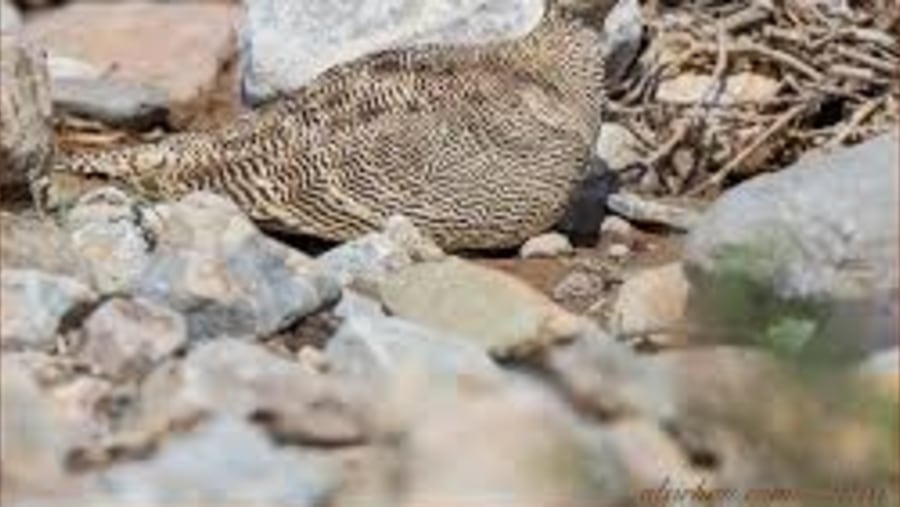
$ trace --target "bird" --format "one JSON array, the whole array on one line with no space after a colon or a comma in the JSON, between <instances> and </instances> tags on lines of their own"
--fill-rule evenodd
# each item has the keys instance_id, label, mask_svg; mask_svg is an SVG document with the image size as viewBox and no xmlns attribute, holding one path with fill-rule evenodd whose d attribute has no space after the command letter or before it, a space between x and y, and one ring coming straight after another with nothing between
<instances>
[{"instance_id":1,"label":"bird","mask_svg":"<svg viewBox=\"0 0 900 507\"><path fill-rule=\"evenodd\" d=\"M343 242L380 229L392 215L403 214L446 251L514 248L532 236L548 230L563 216L569 200L585 173L600 125L605 93L603 20L615 2L611 0L548 0L542 19L532 31L518 39L471 45L425 45L379 51L328 69L306 85L222 125L202 131L174 133L157 142L99 151L58 154L48 174L101 180L123 185L146 199L176 199L195 191L211 191L229 196L261 229Z\"/></svg>"}]
</instances>

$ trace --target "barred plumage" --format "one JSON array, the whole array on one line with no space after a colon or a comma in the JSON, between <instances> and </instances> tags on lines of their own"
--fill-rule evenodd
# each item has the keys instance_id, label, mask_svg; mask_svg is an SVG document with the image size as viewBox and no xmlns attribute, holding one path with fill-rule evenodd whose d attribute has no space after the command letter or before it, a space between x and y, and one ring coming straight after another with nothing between
<instances>
[{"instance_id":1,"label":"barred plumage","mask_svg":"<svg viewBox=\"0 0 900 507\"><path fill-rule=\"evenodd\" d=\"M262 226L334 240L345 240L379 228L392 213L403 213L448 249L510 247L553 225L565 209L568 196L583 172L600 120L604 80L601 34L564 9L551 8L539 26L522 40L468 47L429 46L381 52L332 69L289 97L280 99L213 131L173 135L156 144L60 157L54 170L116 179L151 197L175 198L198 188L226 193ZM602 5L602 18L611 1L591 0Z\"/></svg>"}]
</instances>

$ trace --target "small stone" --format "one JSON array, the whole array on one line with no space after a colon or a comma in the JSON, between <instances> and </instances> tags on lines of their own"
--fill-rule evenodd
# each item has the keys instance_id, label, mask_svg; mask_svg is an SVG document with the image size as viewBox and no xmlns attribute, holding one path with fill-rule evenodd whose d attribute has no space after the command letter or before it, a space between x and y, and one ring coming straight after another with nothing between
<instances>
[{"instance_id":1,"label":"small stone","mask_svg":"<svg viewBox=\"0 0 900 507\"><path fill-rule=\"evenodd\" d=\"M687 305L689 285L681 263L673 263L662 266L647 269L626 277L618 293L611 318L612 325L617 332L633 332L668 326L676 326L684 321ZM684 341L684 337L680 335L663 334L651 335L653 343L677 344Z\"/></svg>"},{"instance_id":2,"label":"small stone","mask_svg":"<svg viewBox=\"0 0 900 507\"><path fill-rule=\"evenodd\" d=\"M572 245L567 237L558 233L548 233L529 239L521 248L519 254L521 258L548 258L564 256L573 254L574 250Z\"/></svg>"},{"instance_id":3,"label":"small stone","mask_svg":"<svg viewBox=\"0 0 900 507\"><path fill-rule=\"evenodd\" d=\"M134 294L179 311L187 318L189 334L192 340L214 338L220 335L266 337L282 329L338 298L340 289L335 278L325 272L310 258L262 234L232 201L215 194L202 192L188 195L179 201L158 206L154 210L160 221L156 248L134 286Z\"/></svg>"},{"instance_id":4,"label":"small stone","mask_svg":"<svg viewBox=\"0 0 900 507\"><path fill-rule=\"evenodd\" d=\"M440 259L445 255L433 242L422 234L406 217L394 216L389 219L383 231L369 234L336 247L318 257L317 262L324 269L338 278L343 285L357 285L372 289L383 280L386 275L420 261Z\"/></svg>"},{"instance_id":5,"label":"small stone","mask_svg":"<svg viewBox=\"0 0 900 507\"><path fill-rule=\"evenodd\" d=\"M628 221L618 216L610 215L605 218L601 226L601 233L604 235L612 235L617 238L622 239L627 239L633 237L636 232L635 227Z\"/></svg>"},{"instance_id":6,"label":"small stone","mask_svg":"<svg viewBox=\"0 0 900 507\"><path fill-rule=\"evenodd\" d=\"M145 226L144 213L133 199L115 187L102 187L83 195L65 216L64 225L76 250L89 266L94 285L103 293L127 292L148 264L152 247L151 234Z\"/></svg>"},{"instance_id":7,"label":"small stone","mask_svg":"<svg viewBox=\"0 0 900 507\"><path fill-rule=\"evenodd\" d=\"M641 160L641 143L628 129L617 123L602 123L594 150L595 154L606 162L610 168L616 170L621 169Z\"/></svg>"},{"instance_id":8,"label":"small stone","mask_svg":"<svg viewBox=\"0 0 900 507\"><path fill-rule=\"evenodd\" d=\"M631 249L628 245L621 243L614 243L608 248L607 253L611 258L619 260L623 259L627 257L631 254Z\"/></svg>"},{"instance_id":9,"label":"small stone","mask_svg":"<svg viewBox=\"0 0 900 507\"><path fill-rule=\"evenodd\" d=\"M96 299L97 295L87 286L71 278L29 270L3 269L0 273L0 341L4 349L29 348L39 350L51 350L57 345L57 335L62 319L72 311L90 304Z\"/></svg>"},{"instance_id":10,"label":"small stone","mask_svg":"<svg viewBox=\"0 0 900 507\"><path fill-rule=\"evenodd\" d=\"M148 130L154 127L164 125L168 118L169 100L166 92L150 85L102 78L89 79L81 78L58 78L53 81L52 95L54 107L59 113L100 122L112 127L136 130Z\"/></svg>"},{"instance_id":11,"label":"small stone","mask_svg":"<svg viewBox=\"0 0 900 507\"><path fill-rule=\"evenodd\" d=\"M411 266L389 276L381 286L381 295L386 307L392 314L433 328L439 331L470 339L491 353L501 356L522 353L570 338L580 330L583 322L574 315L562 309L545 296L518 279L504 273L455 258L444 261L427 263Z\"/></svg>"},{"instance_id":12,"label":"small stone","mask_svg":"<svg viewBox=\"0 0 900 507\"><path fill-rule=\"evenodd\" d=\"M187 343L187 329L183 317L176 312L145 301L116 298L106 302L90 315L84 323L84 339L77 355L100 374L116 379L137 378L146 374L161 361L170 356Z\"/></svg>"},{"instance_id":13,"label":"small stone","mask_svg":"<svg viewBox=\"0 0 900 507\"><path fill-rule=\"evenodd\" d=\"M36 189L33 184L48 171L52 150L52 105L50 95L50 86L45 59L38 48L16 36L3 34L0 38L0 194L3 202L27 202Z\"/></svg>"},{"instance_id":14,"label":"small stone","mask_svg":"<svg viewBox=\"0 0 900 507\"><path fill-rule=\"evenodd\" d=\"M688 231L700 220L700 214L696 211L687 207L652 200L627 192L619 192L608 197L607 206L613 211L632 222L666 226L679 231Z\"/></svg>"}]
</instances>

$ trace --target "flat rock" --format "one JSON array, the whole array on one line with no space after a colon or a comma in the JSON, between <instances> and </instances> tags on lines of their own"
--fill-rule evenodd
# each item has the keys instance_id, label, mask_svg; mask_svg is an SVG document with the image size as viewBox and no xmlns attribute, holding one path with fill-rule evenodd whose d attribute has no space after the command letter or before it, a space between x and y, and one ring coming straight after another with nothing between
<instances>
[{"instance_id":1,"label":"flat rock","mask_svg":"<svg viewBox=\"0 0 900 507\"><path fill-rule=\"evenodd\" d=\"M900 216L884 211L896 209L900 200L900 184L898 180L898 138L895 131L852 147L838 149L830 153L813 153L780 172L757 177L730 190L715 202L689 236L685 249L685 267L699 295L713 294L718 280L739 278L770 292L772 297L785 301L814 301L833 306L829 313L844 316L844 325L855 329L853 346L868 350L892 345L896 340L898 329L897 301ZM832 322L825 327L840 326L842 322Z\"/></svg>"},{"instance_id":2,"label":"flat rock","mask_svg":"<svg viewBox=\"0 0 900 507\"><path fill-rule=\"evenodd\" d=\"M102 187L82 195L64 217L63 225L71 240L71 244L88 267L93 284L103 293L126 292L138 278L148 263L154 240L153 232L148 226L147 210L143 209L128 195L114 187Z\"/></svg>"},{"instance_id":3,"label":"flat rock","mask_svg":"<svg viewBox=\"0 0 900 507\"><path fill-rule=\"evenodd\" d=\"M446 333L468 338L490 353L502 356L524 352L573 337L582 327L583 323L575 316L562 309L545 296L521 281L507 274L455 258L442 261L414 265L389 276L381 286L381 297L390 313Z\"/></svg>"},{"instance_id":4,"label":"flat rock","mask_svg":"<svg viewBox=\"0 0 900 507\"><path fill-rule=\"evenodd\" d=\"M49 80L44 56L37 47L15 35L0 35L0 193L5 201L27 200L32 189L32 182L45 173L49 167L52 148L52 106Z\"/></svg>"},{"instance_id":5,"label":"flat rock","mask_svg":"<svg viewBox=\"0 0 900 507\"><path fill-rule=\"evenodd\" d=\"M230 338L221 338L195 347L183 361L167 363L153 371L142 384L140 394L141 404L129 418L131 426L141 428L164 427L172 421L190 419L198 414L215 413L244 417L254 416L270 425L272 430L289 440L306 443L340 444L357 443L362 436L353 396L338 382L329 382L296 363L275 354L258 345Z\"/></svg>"},{"instance_id":6,"label":"flat rock","mask_svg":"<svg viewBox=\"0 0 900 507\"><path fill-rule=\"evenodd\" d=\"M160 205L154 209L160 220L156 247L147 265L134 285L135 294L177 310L186 316L190 339L213 338L220 335L266 337L339 297L339 286L335 278L325 272L309 257L263 235L249 219L229 200L212 193L193 193L177 202Z\"/></svg>"},{"instance_id":7,"label":"flat rock","mask_svg":"<svg viewBox=\"0 0 900 507\"><path fill-rule=\"evenodd\" d=\"M115 128L123 128L137 130L148 130L153 127L163 125L167 120L169 105L169 97L165 91L151 85L126 81L101 78L55 78L53 82L52 97L54 108L60 113L90 120L95 120Z\"/></svg>"},{"instance_id":8,"label":"flat rock","mask_svg":"<svg viewBox=\"0 0 900 507\"><path fill-rule=\"evenodd\" d=\"M427 43L452 43L469 44L508 39L524 35L537 24L543 13L543 0L463 0L459 1L393 0L321 0L298 2L287 0L244 0L244 20L240 31L242 67L242 87L247 101L257 103L280 93L296 90L330 67L385 49Z\"/></svg>"},{"instance_id":9,"label":"flat rock","mask_svg":"<svg viewBox=\"0 0 900 507\"><path fill-rule=\"evenodd\" d=\"M211 86L224 60L232 55L235 49L233 25L237 14L236 9L224 3L135 1L110 3L77 2L42 13L29 21L24 31L28 36L56 55L82 60L103 69L109 69L110 79L148 84L166 91L171 99L178 103L193 99L203 90Z\"/></svg>"},{"instance_id":10,"label":"flat rock","mask_svg":"<svg viewBox=\"0 0 900 507\"><path fill-rule=\"evenodd\" d=\"M187 343L187 327L183 317L170 309L158 306L145 301L114 298L104 303L87 318L83 325L83 339L77 356L91 366L96 372L114 379L123 379L143 376L155 366Z\"/></svg>"},{"instance_id":11,"label":"flat rock","mask_svg":"<svg viewBox=\"0 0 900 507\"><path fill-rule=\"evenodd\" d=\"M260 507L311 506L321 505L338 485L335 473L289 448L277 448L265 434L245 421L222 416L205 423L188 434L172 439L149 460L117 466L101 474L95 482L94 490L83 505L135 507L153 505L252 505Z\"/></svg>"},{"instance_id":12,"label":"flat rock","mask_svg":"<svg viewBox=\"0 0 900 507\"><path fill-rule=\"evenodd\" d=\"M601 125L599 134L594 146L594 153L605 161L609 167L618 170L641 160L641 143L630 131L622 125L617 123L606 122Z\"/></svg>"},{"instance_id":13,"label":"flat rock","mask_svg":"<svg viewBox=\"0 0 900 507\"><path fill-rule=\"evenodd\" d=\"M30 348L40 350L50 350L56 346L57 334L62 320L69 312L76 311L93 302L98 296L89 287L72 278L32 270L4 269L0 273L0 299L3 303L0 307L0 342L4 349Z\"/></svg>"}]
</instances>

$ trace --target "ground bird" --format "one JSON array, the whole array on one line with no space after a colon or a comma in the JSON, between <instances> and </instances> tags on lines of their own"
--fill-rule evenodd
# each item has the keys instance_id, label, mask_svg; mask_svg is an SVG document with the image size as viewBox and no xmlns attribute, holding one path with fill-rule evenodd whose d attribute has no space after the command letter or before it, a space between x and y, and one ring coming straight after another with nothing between
<instances>
[{"instance_id":1,"label":"ground bird","mask_svg":"<svg viewBox=\"0 0 900 507\"><path fill-rule=\"evenodd\" d=\"M604 98L604 41L600 27L614 0L550 0L542 21L531 33L517 40L473 46L425 46L384 51L330 69L299 90L210 131L174 134L157 143L101 152L60 155L50 174L75 174L79 178L101 178L120 183L149 198L172 199L199 189L227 194L262 228L343 241L380 228L389 216L402 213L448 250L512 247L554 225L564 213L570 196L583 176L599 126ZM43 188L52 194L52 183Z\"/></svg>"}]
</instances>

